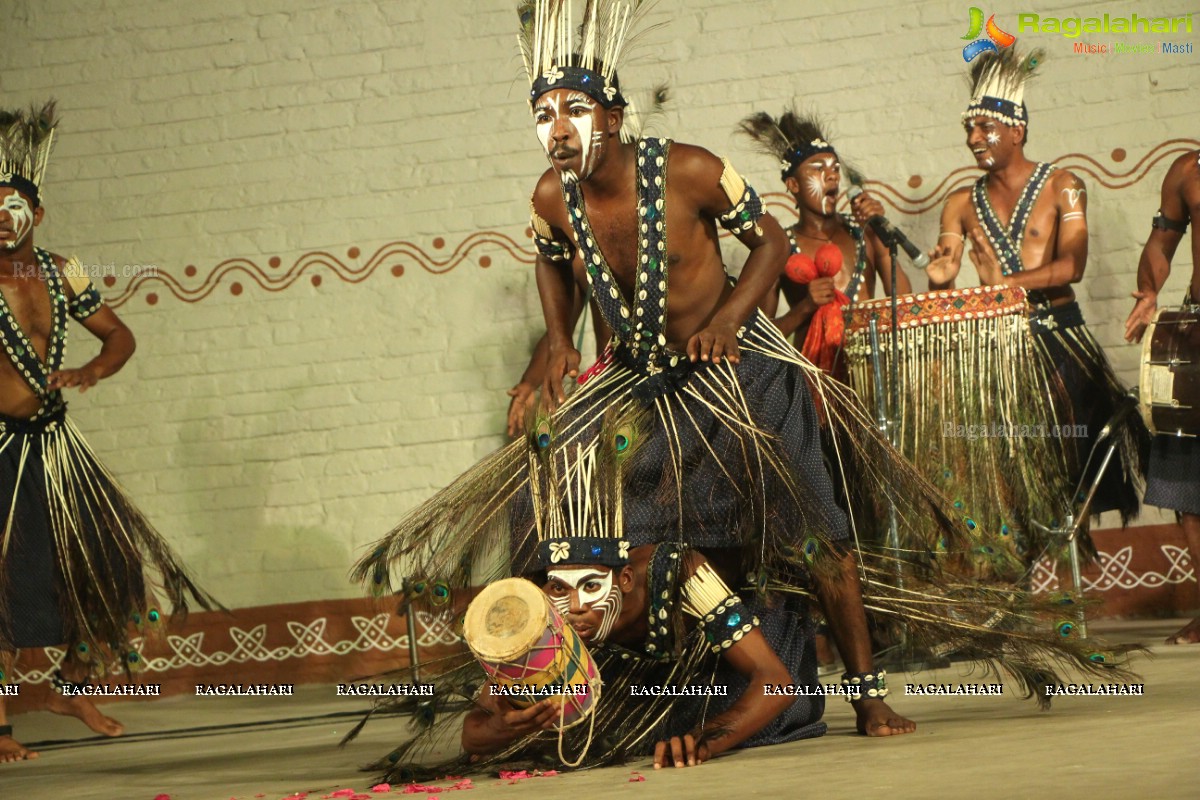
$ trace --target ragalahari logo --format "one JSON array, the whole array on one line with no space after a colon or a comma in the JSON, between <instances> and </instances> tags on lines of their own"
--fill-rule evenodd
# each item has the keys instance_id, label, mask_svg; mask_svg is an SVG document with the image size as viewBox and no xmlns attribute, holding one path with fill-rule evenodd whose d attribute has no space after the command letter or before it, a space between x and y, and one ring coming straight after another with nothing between
<instances>
[{"instance_id":1,"label":"ragalahari logo","mask_svg":"<svg viewBox=\"0 0 1200 800\"><path fill-rule=\"evenodd\" d=\"M970 18L970 27L968 33L961 38L971 42L963 48L963 60L969 63L975 58L985 52L998 52L998 48L1006 48L1012 46L1016 41L1016 37L1000 29L996 23L994 14L989 17L985 26L983 10L972 6L969 10ZM981 32L986 30L987 38L978 38Z\"/></svg>"}]
</instances>

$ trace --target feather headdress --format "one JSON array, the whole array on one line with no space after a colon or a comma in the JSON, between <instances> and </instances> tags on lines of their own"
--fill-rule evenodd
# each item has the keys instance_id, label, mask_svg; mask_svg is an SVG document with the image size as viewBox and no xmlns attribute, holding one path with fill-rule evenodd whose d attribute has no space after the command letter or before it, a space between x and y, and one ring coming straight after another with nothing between
<instances>
[{"instance_id":1,"label":"feather headdress","mask_svg":"<svg viewBox=\"0 0 1200 800\"><path fill-rule=\"evenodd\" d=\"M55 101L47 101L40 110L33 106L28 109L0 110L0 185L14 188L30 197L36 206L40 205L40 189L54 141L58 120Z\"/></svg>"},{"instance_id":2,"label":"feather headdress","mask_svg":"<svg viewBox=\"0 0 1200 800\"><path fill-rule=\"evenodd\" d=\"M618 66L628 47L631 31L649 3L642 0L585 0L581 25L576 28L572 16L572 0L525 0L517 7L520 23L519 44L531 88L529 99L531 103L544 93L557 88L569 88L583 92L607 108L627 105L620 91L617 74Z\"/></svg>"},{"instance_id":3,"label":"feather headdress","mask_svg":"<svg viewBox=\"0 0 1200 800\"><path fill-rule=\"evenodd\" d=\"M1044 57L1044 51L1037 49L1024 56L1011 47L994 53L986 53L973 64L969 76L972 93L970 103L963 115L964 119L980 115L992 118L1011 126L1028 126L1028 112L1024 102L1025 86Z\"/></svg>"},{"instance_id":4,"label":"feather headdress","mask_svg":"<svg viewBox=\"0 0 1200 800\"><path fill-rule=\"evenodd\" d=\"M828 141L819 119L813 115L800 115L793 109L787 109L778 121L765 112L756 112L742 120L739 125L739 130L757 143L761 151L778 159L781 167L781 178L786 180L796 167L812 156L821 153L836 153L835 149Z\"/></svg>"}]
</instances>

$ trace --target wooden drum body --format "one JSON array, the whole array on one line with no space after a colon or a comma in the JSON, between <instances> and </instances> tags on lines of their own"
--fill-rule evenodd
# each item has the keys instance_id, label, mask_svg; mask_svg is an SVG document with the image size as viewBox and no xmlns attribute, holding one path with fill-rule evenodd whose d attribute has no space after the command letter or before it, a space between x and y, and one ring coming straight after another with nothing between
<instances>
[{"instance_id":1,"label":"wooden drum body","mask_svg":"<svg viewBox=\"0 0 1200 800\"><path fill-rule=\"evenodd\" d=\"M1166 308L1158 310L1143 339L1140 385L1140 407L1146 424L1154 433L1187 436L1200 436L1200 307L1188 306L1180 308Z\"/></svg>"},{"instance_id":2,"label":"wooden drum body","mask_svg":"<svg viewBox=\"0 0 1200 800\"><path fill-rule=\"evenodd\" d=\"M558 728L565 729L584 721L594 710L600 694L601 681L598 669L580 637L562 618L539 587L523 578L509 578L487 585L468 607L464 623L464 633L468 646L492 681L498 686L511 688L515 693L503 697L516 707L527 707L547 697L560 704L562 711Z\"/></svg>"}]
</instances>

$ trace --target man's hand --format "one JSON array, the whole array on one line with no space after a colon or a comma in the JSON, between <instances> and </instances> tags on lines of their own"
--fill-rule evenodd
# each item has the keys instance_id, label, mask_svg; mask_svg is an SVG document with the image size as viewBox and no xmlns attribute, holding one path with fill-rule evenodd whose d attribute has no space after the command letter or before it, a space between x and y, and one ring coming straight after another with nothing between
<instances>
[{"instance_id":1,"label":"man's hand","mask_svg":"<svg viewBox=\"0 0 1200 800\"><path fill-rule=\"evenodd\" d=\"M991 245L980 228L973 228L968 235L972 245L969 256L979 275L981 286L987 286L1003 284L1005 280L1000 264Z\"/></svg>"},{"instance_id":2,"label":"man's hand","mask_svg":"<svg viewBox=\"0 0 1200 800\"><path fill-rule=\"evenodd\" d=\"M740 356L735 326L722 324L711 324L693 336L688 342L686 350L690 360L694 362L698 359L702 361L710 361L714 364L720 363L721 358L725 357L730 363L736 364L740 362Z\"/></svg>"},{"instance_id":3,"label":"man's hand","mask_svg":"<svg viewBox=\"0 0 1200 800\"><path fill-rule=\"evenodd\" d=\"M697 738L690 733L682 737L675 736L668 740L658 742L655 747L654 758L654 769L673 766L679 768L698 765L709 759L709 752L707 747L702 741L697 745Z\"/></svg>"},{"instance_id":4,"label":"man's hand","mask_svg":"<svg viewBox=\"0 0 1200 800\"><path fill-rule=\"evenodd\" d=\"M511 437L515 437L525 432L525 418L536 399L536 388L523 380L505 393L512 398L508 411L507 420L507 434Z\"/></svg>"},{"instance_id":5,"label":"man's hand","mask_svg":"<svg viewBox=\"0 0 1200 800\"><path fill-rule=\"evenodd\" d=\"M954 246L939 243L927 254L930 259L930 264L926 270L929 283L942 285L951 282L957 275L959 268L954 258Z\"/></svg>"},{"instance_id":6,"label":"man's hand","mask_svg":"<svg viewBox=\"0 0 1200 800\"><path fill-rule=\"evenodd\" d=\"M857 718L857 730L863 735L877 737L906 734L916 731L916 723L894 712L881 698L865 698L853 702Z\"/></svg>"},{"instance_id":7,"label":"man's hand","mask_svg":"<svg viewBox=\"0 0 1200 800\"><path fill-rule=\"evenodd\" d=\"M869 194L864 193L857 196L851 203L852 212L857 223L861 226L866 227L870 218L876 216L884 217L884 209L881 203Z\"/></svg>"},{"instance_id":8,"label":"man's hand","mask_svg":"<svg viewBox=\"0 0 1200 800\"><path fill-rule=\"evenodd\" d=\"M817 308L831 302L835 299L835 287L833 277L823 277L815 279L808 284L808 288L809 296Z\"/></svg>"},{"instance_id":9,"label":"man's hand","mask_svg":"<svg viewBox=\"0 0 1200 800\"><path fill-rule=\"evenodd\" d=\"M572 347L568 346L564 348L550 348L546 374L543 389L543 396L546 402L548 410L553 411L566 399L562 384L565 377L574 378L578 376L581 353Z\"/></svg>"},{"instance_id":10,"label":"man's hand","mask_svg":"<svg viewBox=\"0 0 1200 800\"><path fill-rule=\"evenodd\" d=\"M1125 332L1124 337L1127 342L1140 342L1148 325L1152 322L1157 309L1157 293L1148 291L1132 292L1132 296L1137 301L1125 324Z\"/></svg>"},{"instance_id":11,"label":"man's hand","mask_svg":"<svg viewBox=\"0 0 1200 800\"><path fill-rule=\"evenodd\" d=\"M501 697L497 702L498 712L488 717L487 726L494 735L510 742L535 732L552 729L560 717L560 708L553 699L545 699L525 709L517 709Z\"/></svg>"},{"instance_id":12,"label":"man's hand","mask_svg":"<svg viewBox=\"0 0 1200 800\"><path fill-rule=\"evenodd\" d=\"M99 368L87 365L77 369L58 370L48 377L47 391L69 388L79 388L81 394L87 391L87 389L97 384L101 377Z\"/></svg>"}]
</instances>

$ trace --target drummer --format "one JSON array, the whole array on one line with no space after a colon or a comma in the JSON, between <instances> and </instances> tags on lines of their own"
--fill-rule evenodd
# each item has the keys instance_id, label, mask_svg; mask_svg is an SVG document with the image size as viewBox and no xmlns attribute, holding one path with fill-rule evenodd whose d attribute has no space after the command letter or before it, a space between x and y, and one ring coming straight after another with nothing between
<instances>
[{"instance_id":1,"label":"drummer","mask_svg":"<svg viewBox=\"0 0 1200 800\"><path fill-rule=\"evenodd\" d=\"M1190 223L1200 226L1200 150L1184 154L1174 161L1163 182L1160 207L1153 220L1151 234L1144 247L1139 264L1135 307L1126 322L1125 337L1128 342L1141 340L1157 309L1158 296L1169 275L1173 257ZM1154 438L1151 452L1145 503L1179 511L1193 566L1200 565L1200 441L1196 437L1160 436ZM1193 265L1188 298L1193 303L1200 303L1200 238L1193 230L1191 240ZM1200 643L1200 616L1166 640L1170 644Z\"/></svg>"},{"instance_id":2,"label":"drummer","mask_svg":"<svg viewBox=\"0 0 1200 800\"><path fill-rule=\"evenodd\" d=\"M695 766L731 748L764 745L821 736L826 730L811 638L812 624L796 596L769 605L755 600L748 606L730 588L721 574L733 575L697 551L666 544L630 548L625 540L596 536L543 541L539 547L541 564L547 565L543 590L599 661L611 655L618 664L629 658L669 666L685 643L675 641L672 620L679 609L705 634L687 641L699 642L717 664L692 676L703 685L725 688L727 694L682 696L675 699L654 751L655 766ZM552 728L560 716L557 706L548 699L520 711L485 690L464 723L462 742L466 752L481 755L495 752L527 734ZM892 711L883 699L887 692L884 672L861 682L858 695L845 694L857 711L859 733L878 736L911 733L917 725ZM625 726L637 715L617 715ZM610 738L633 731L603 731ZM669 673L678 681L682 668Z\"/></svg>"},{"instance_id":3,"label":"drummer","mask_svg":"<svg viewBox=\"0 0 1200 800\"><path fill-rule=\"evenodd\" d=\"M972 99L962 118L968 147L983 175L971 186L953 191L946 200L941 219L941 232L928 269L929 290L954 288L967 242L982 285L1023 287L1035 309L1030 319L1041 353L1050 359L1069 396L1074 418L1056 421L1073 432L1086 425L1086 436L1073 439L1076 449L1069 456L1076 472L1081 472L1096 437L1113 414L1124 392L1101 348L1086 328L1072 285L1082 281L1088 257L1087 192L1082 179L1047 162L1033 162L1025 157L1029 120L1024 98L1025 83L1042 58L1041 50L1022 57L1013 47L978 57L972 69ZM1144 451L1147 433L1135 415L1120 435L1120 460L1107 470L1092 511L1120 510L1125 522L1139 509L1139 450Z\"/></svg>"},{"instance_id":4,"label":"drummer","mask_svg":"<svg viewBox=\"0 0 1200 800\"><path fill-rule=\"evenodd\" d=\"M854 217L836 211L843 166L815 117L801 115L789 108L777 121L765 112L756 112L740 122L740 130L758 143L759 147L779 161L783 183L796 204L799 221L785 229L793 257L802 254L813 260L822 246L832 244L840 250L841 270L831 277L817 277L806 283L798 282L793 260L762 303L762 307L802 352L812 318L819 307L834 301L836 292L855 302L874 298L877 273L885 293L891 294L892 265L888 249L863 222L871 216L884 214L879 201L862 194L852 203ZM908 277L897 264L896 282L901 295L912 292ZM776 318L781 292L790 309ZM817 353L803 352L818 365L824 367Z\"/></svg>"}]
</instances>

